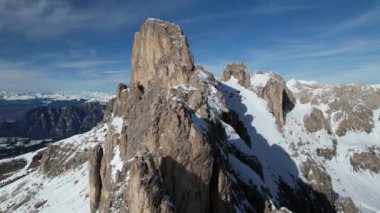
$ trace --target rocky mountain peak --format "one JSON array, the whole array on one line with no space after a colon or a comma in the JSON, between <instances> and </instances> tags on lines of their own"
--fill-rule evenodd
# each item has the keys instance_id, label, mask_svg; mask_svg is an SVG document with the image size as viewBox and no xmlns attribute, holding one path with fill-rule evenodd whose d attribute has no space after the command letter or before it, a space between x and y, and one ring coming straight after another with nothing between
<instances>
[{"instance_id":1,"label":"rocky mountain peak","mask_svg":"<svg viewBox=\"0 0 380 213\"><path fill-rule=\"evenodd\" d=\"M186 37L180 27L174 24L160 20L151 18L146 20L140 29L140 31L135 34L131 60L132 64L132 74L131 85L136 85L142 88L146 88L151 81L158 81L160 86L163 88L170 88L177 85L186 83L188 81L190 73L194 70L193 58Z\"/></svg>"},{"instance_id":2,"label":"rocky mountain peak","mask_svg":"<svg viewBox=\"0 0 380 213\"><path fill-rule=\"evenodd\" d=\"M266 100L268 104L269 111L274 115L277 124L280 129L285 123L285 114L293 109L295 103L295 99L291 91L287 87L286 83L282 77L282 76L274 72L268 72L256 71L254 75L251 78L251 87L254 92L260 97Z\"/></svg>"},{"instance_id":3,"label":"rocky mountain peak","mask_svg":"<svg viewBox=\"0 0 380 213\"><path fill-rule=\"evenodd\" d=\"M249 89L251 85L250 80L250 76L247 70L247 68L245 64L243 63L231 63L233 64L228 64L224 71L223 76L223 81L227 81L232 77L236 78L238 80L239 84L248 89Z\"/></svg>"},{"instance_id":4,"label":"rocky mountain peak","mask_svg":"<svg viewBox=\"0 0 380 213\"><path fill-rule=\"evenodd\" d=\"M244 63L235 63L227 65L224 71L223 76L223 81L226 82L230 80L232 76L237 80L239 84L249 90L254 92L260 97L267 101L268 108L275 118L280 130L285 123L285 114L293 108L295 103L295 99L292 94L292 93L287 87L286 83L282 77L282 76L274 72L268 72L256 71L251 77L248 72L247 68Z\"/></svg>"}]
</instances>

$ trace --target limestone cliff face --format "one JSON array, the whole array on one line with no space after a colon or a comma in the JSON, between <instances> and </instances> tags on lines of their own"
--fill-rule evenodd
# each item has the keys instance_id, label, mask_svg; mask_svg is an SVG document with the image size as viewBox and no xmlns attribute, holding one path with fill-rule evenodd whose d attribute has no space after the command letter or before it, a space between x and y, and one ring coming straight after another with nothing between
<instances>
[{"instance_id":1,"label":"limestone cliff face","mask_svg":"<svg viewBox=\"0 0 380 213\"><path fill-rule=\"evenodd\" d=\"M164 88L169 88L187 82L190 74L194 68L192 55L190 51L187 39L184 35L180 27L174 24L155 19L148 19L141 28L135 35L131 61L133 73L132 74L131 85L138 85L147 88L150 81L155 80L160 80L160 85Z\"/></svg>"},{"instance_id":2,"label":"limestone cliff face","mask_svg":"<svg viewBox=\"0 0 380 213\"><path fill-rule=\"evenodd\" d=\"M184 35L178 26L158 20L148 19L141 28L140 32L136 33L132 56L132 78L129 89L124 85L119 85L116 98L110 103L108 116L110 128L107 136L100 168L101 184L90 184L90 191L96 191L95 187L101 185L100 200L95 195L91 197L93 211L108 212L114 210L121 212L194 212L232 212L230 188L231 186L227 168L215 164L221 158L215 143L207 133L208 123L204 119L210 119L211 115L219 112L212 112L208 104L208 98L211 92L208 82L213 80L199 67L195 70L191 53ZM117 128L115 120L121 118L122 122ZM206 76L200 79L199 74Z\"/></svg>"}]
</instances>

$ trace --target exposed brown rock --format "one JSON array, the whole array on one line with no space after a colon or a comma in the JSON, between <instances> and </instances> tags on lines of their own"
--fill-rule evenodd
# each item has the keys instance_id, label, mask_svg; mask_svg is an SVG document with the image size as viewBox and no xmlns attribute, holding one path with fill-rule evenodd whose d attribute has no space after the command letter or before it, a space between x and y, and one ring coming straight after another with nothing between
<instances>
[{"instance_id":1,"label":"exposed brown rock","mask_svg":"<svg viewBox=\"0 0 380 213\"><path fill-rule=\"evenodd\" d=\"M23 169L26 165L27 167L27 162L23 159L16 159L14 160L8 161L0 163L0 181L5 179L12 175L14 173L21 169Z\"/></svg>"},{"instance_id":2,"label":"exposed brown rock","mask_svg":"<svg viewBox=\"0 0 380 213\"><path fill-rule=\"evenodd\" d=\"M239 84L244 87L248 89L251 87L250 76L244 63L231 63L233 64L228 64L224 71L223 76L223 81L227 81L232 77L236 78L237 79Z\"/></svg>"},{"instance_id":3,"label":"exposed brown rock","mask_svg":"<svg viewBox=\"0 0 380 213\"><path fill-rule=\"evenodd\" d=\"M371 87L358 84L350 85L328 85L316 83L303 83L298 81L294 81L291 86L295 88L294 95L300 102L304 104L308 103L315 105L326 104L330 108L324 113L327 113L326 118L330 125L339 120L338 126L331 130L339 136L343 136L349 131L363 131L368 133L371 132L374 126L374 121L373 114L373 110L380 108L380 90L376 90Z\"/></svg>"},{"instance_id":4,"label":"exposed brown rock","mask_svg":"<svg viewBox=\"0 0 380 213\"><path fill-rule=\"evenodd\" d=\"M325 196L332 206L334 206L335 200L335 195L333 191L332 186L331 179L328 173L322 168L313 160L309 157L303 164L302 169L301 167L302 174L310 183L312 188L317 192Z\"/></svg>"},{"instance_id":5,"label":"exposed brown rock","mask_svg":"<svg viewBox=\"0 0 380 213\"><path fill-rule=\"evenodd\" d=\"M285 123L285 117L286 113L294 108L295 102L293 95L289 89L288 89L284 80L281 76L273 72L265 73L256 72L256 75L264 75L262 74L270 75L270 78L264 86L258 85L252 85L253 89L258 95L260 97L266 100L270 111L274 116L277 124L280 130Z\"/></svg>"},{"instance_id":6,"label":"exposed brown rock","mask_svg":"<svg viewBox=\"0 0 380 213\"><path fill-rule=\"evenodd\" d=\"M336 135L342 136L346 134L348 130L357 131L363 131L367 133L370 133L374 127L373 116L373 111L366 106L358 105L360 106L351 107L351 106L346 110L344 111L351 111L347 113L346 113L343 120L340 123L336 131Z\"/></svg>"},{"instance_id":7,"label":"exposed brown rock","mask_svg":"<svg viewBox=\"0 0 380 213\"><path fill-rule=\"evenodd\" d=\"M90 204L91 212L93 213L97 211L100 199L101 187L102 189L100 171L102 156L103 158L103 150L101 146L102 145L98 145L92 149L89 154L89 159L88 163L89 171L89 190Z\"/></svg>"},{"instance_id":8,"label":"exposed brown rock","mask_svg":"<svg viewBox=\"0 0 380 213\"><path fill-rule=\"evenodd\" d=\"M376 173L380 173L380 151L374 147L372 147L368 149L368 151L357 153L358 152L353 153L352 157L350 158L350 162L353 167L355 171L364 170L368 170Z\"/></svg>"},{"instance_id":9,"label":"exposed brown rock","mask_svg":"<svg viewBox=\"0 0 380 213\"><path fill-rule=\"evenodd\" d=\"M185 37L178 26L158 20L147 20L135 37L132 59L132 80L129 89L118 89L117 97L113 102L109 120L113 119L111 115L123 117L125 124L120 134L109 128L100 170L102 184L101 197L99 203L99 212L107 212L111 209L117 209L121 212L232 212L228 190L230 186L226 168L213 167L216 157L213 153L213 141L209 141L203 128L207 128L207 122L196 116L195 111L205 118L209 118L208 98L211 92L209 86L215 83L201 67L194 70L193 60ZM123 166L120 170L116 171L111 162L116 158L120 158ZM204 79L197 76L204 75ZM119 154L114 150L120 150Z\"/></svg>"},{"instance_id":10,"label":"exposed brown rock","mask_svg":"<svg viewBox=\"0 0 380 213\"><path fill-rule=\"evenodd\" d=\"M346 197L338 203L337 202L336 208L337 212L352 213L358 213L359 211L355 205L350 197Z\"/></svg>"},{"instance_id":11,"label":"exposed brown rock","mask_svg":"<svg viewBox=\"0 0 380 213\"><path fill-rule=\"evenodd\" d=\"M70 145L50 145L43 153L40 168L41 172L49 176L53 177L57 176L70 169L74 169L83 164L89 159L86 152L77 151L77 147L73 147ZM71 157L73 153L76 157Z\"/></svg>"},{"instance_id":12,"label":"exposed brown rock","mask_svg":"<svg viewBox=\"0 0 380 213\"><path fill-rule=\"evenodd\" d=\"M319 156L321 156L328 160L330 160L334 157L336 156L337 152L337 140L335 139L332 140L333 146L332 150L331 148L317 148L316 150L316 154Z\"/></svg>"},{"instance_id":13,"label":"exposed brown rock","mask_svg":"<svg viewBox=\"0 0 380 213\"><path fill-rule=\"evenodd\" d=\"M323 129L327 131L327 132L331 134L331 128L329 123L324 116L323 112L320 110L314 107L313 107L309 115L305 116L303 120L306 130L308 130L310 132L316 132Z\"/></svg>"},{"instance_id":14,"label":"exposed brown rock","mask_svg":"<svg viewBox=\"0 0 380 213\"><path fill-rule=\"evenodd\" d=\"M170 88L177 85L187 83L190 73L194 70L193 59L187 40L180 27L174 24L155 19L147 19L139 31L135 35L132 53L132 58L131 62L132 66L132 72L131 85L137 85L143 88L147 88L150 81L156 80L160 82L160 86L164 88Z\"/></svg>"}]
</instances>

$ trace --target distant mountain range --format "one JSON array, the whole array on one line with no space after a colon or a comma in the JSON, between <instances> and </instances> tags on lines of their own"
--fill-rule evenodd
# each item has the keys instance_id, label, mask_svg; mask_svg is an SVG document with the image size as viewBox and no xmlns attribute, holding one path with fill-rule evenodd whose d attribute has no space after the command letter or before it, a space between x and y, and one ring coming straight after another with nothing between
<instances>
[{"instance_id":1,"label":"distant mountain range","mask_svg":"<svg viewBox=\"0 0 380 213\"><path fill-rule=\"evenodd\" d=\"M114 96L103 93L90 93L86 92L80 93L36 93L20 94L0 91L0 158L11 156L44 147L48 143L90 130L94 126L103 119L103 115L108 101Z\"/></svg>"},{"instance_id":2,"label":"distant mountain range","mask_svg":"<svg viewBox=\"0 0 380 213\"><path fill-rule=\"evenodd\" d=\"M15 93L6 91L2 90L4 91L0 91L0 100L6 100L10 101L17 100L33 100L37 99L49 101L78 100L85 100L89 102L93 101L102 102L106 102L114 96L106 93L96 92L60 92L38 93Z\"/></svg>"}]
</instances>

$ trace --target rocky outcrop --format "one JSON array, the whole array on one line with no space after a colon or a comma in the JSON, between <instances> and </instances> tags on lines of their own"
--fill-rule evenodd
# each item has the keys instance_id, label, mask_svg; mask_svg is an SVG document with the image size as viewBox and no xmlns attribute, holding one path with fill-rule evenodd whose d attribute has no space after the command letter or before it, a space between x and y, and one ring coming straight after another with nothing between
<instances>
[{"instance_id":1,"label":"rocky outcrop","mask_svg":"<svg viewBox=\"0 0 380 213\"><path fill-rule=\"evenodd\" d=\"M323 129L327 131L330 135L331 133L331 128L329 123L325 117L322 111L314 107L313 107L309 115L305 116L303 120L305 128L310 132L316 132Z\"/></svg>"},{"instance_id":2,"label":"rocky outcrop","mask_svg":"<svg viewBox=\"0 0 380 213\"><path fill-rule=\"evenodd\" d=\"M127 106L127 105L126 101L129 93L129 89L126 84L120 83L118 84L116 91L116 97L110 100L107 106L107 109L104 116L106 119L111 117L113 115L111 114L122 116L123 118L124 113L126 110L125 106Z\"/></svg>"},{"instance_id":3,"label":"rocky outcrop","mask_svg":"<svg viewBox=\"0 0 380 213\"><path fill-rule=\"evenodd\" d=\"M75 149L77 148L69 144L64 146L57 145L53 145L49 146L43 153L41 161L40 169L42 173L48 176L53 177L57 176L68 170L76 168L81 165L85 163L88 159L87 153L84 151L79 151Z\"/></svg>"},{"instance_id":4,"label":"rocky outcrop","mask_svg":"<svg viewBox=\"0 0 380 213\"><path fill-rule=\"evenodd\" d=\"M265 73L260 71L256 71L256 72L251 78L248 72L246 66L242 63L240 64L235 63L227 65L224 71L222 80L225 82L230 80L232 76L239 81L237 82L242 86L248 89L252 90L260 97L266 100L270 111L275 118L280 130L285 123L285 117L287 112L291 111L294 107L295 103L295 99L292 94L292 92L288 89L284 80L281 76L276 73L272 72Z\"/></svg>"},{"instance_id":5,"label":"rocky outcrop","mask_svg":"<svg viewBox=\"0 0 380 213\"><path fill-rule=\"evenodd\" d=\"M89 190L90 204L91 212L94 213L98 208L99 203L100 199L102 185L101 181L100 170L101 164L101 160L103 156L103 150L101 146L102 145L98 145L92 149L91 150L89 154L88 171L89 169Z\"/></svg>"},{"instance_id":6,"label":"rocky outcrop","mask_svg":"<svg viewBox=\"0 0 380 213\"><path fill-rule=\"evenodd\" d=\"M343 116L342 115L342 120L339 124L338 128L336 130L336 134L339 136L344 136L347 132L348 131L363 131L367 133L370 133L374 127L373 116L373 111L367 107L362 105L358 105L358 106L351 107L353 106L348 107L347 112L349 111L349 113L348 113ZM344 114L342 113L338 113L337 117L340 114ZM329 104L332 105L334 104Z\"/></svg>"},{"instance_id":7,"label":"rocky outcrop","mask_svg":"<svg viewBox=\"0 0 380 213\"><path fill-rule=\"evenodd\" d=\"M336 208L337 212L352 213L358 213L359 211L355 205L351 198L347 197L345 198L344 198L339 202L337 203Z\"/></svg>"},{"instance_id":8,"label":"rocky outcrop","mask_svg":"<svg viewBox=\"0 0 380 213\"><path fill-rule=\"evenodd\" d=\"M187 40L179 26L156 19L147 19L141 28L140 31L135 34L133 46L131 63L133 68L132 76L130 85L136 85L143 89L148 87L150 81L154 80L158 80L161 87L167 89L187 82L189 78L190 73L194 70L193 59Z\"/></svg>"},{"instance_id":9,"label":"rocky outcrop","mask_svg":"<svg viewBox=\"0 0 380 213\"><path fill-rule=\"evenodd\" d=\"M21 169L23 169L26 165L27 167L27 162L23 159L14 159L16 160L12 160L3 162L0 163L0 172L1 170L0 177L0 181L1 181L9 177L14 173Z\"/></svg>"},{"instance_id":10,"label":"rocky outcrop","mask_svg":"<svg viewBox=\"0 0 380 213\"><path fill-rule=\"evenodd\" d=\"M314 106L323 106L326 120L328 121L333 131L331 132L343 137L349 131L362 131L368 133L372 132L374 125L374 120L379 119L373 117L373 110L380 108L380 90L372 87L359 84L347 85L328 85L315 82L309 82L292 80L288 82L288 86L291 88L294 95L302 104L310 104Z\"/></svg>"},{"instance_id":11,"label":"rocky outcrop","mask_svg":"<svg viewBox=\"0 0 380 213\"><path fill-rule=\"evenodd\" d=\"M231 63L233 64L228 64L224 71L223 76L223 81L227 81L230 80L231 77L233 77L237 79L239 84L244 87L248 89L252 88L251 87L250 76L244 63Z\"/></svg>"},{"instance_id":12,"label":"rocky outcrop","mask_svg":"<svg viewBox=\"0 0 380 213\"><path fill-rule=\"evenodd\" d=\"M333 139L332 142L333 147L331 148L317 148L316 150L316 154L319 156L323 157L328 160L330 160L337 155L337 140L335 139Z\"/></svg>"},{"instance_id":13,"label":"rocky outcrop","mask_svg":"<svg viewBox=\"0 0 380 213\"><path fill-rule=\"evenodd\" d=\"M292 92L288 89L284 80L281 76L273 72L265 73L258 71L252 78L252 87L253 91L257 93L258 96L266 100L270 111L276 119L277 124L280 130L285 123L285 119L286 113L290 111L294 108L295 102Z\"/></svg>"},{"instance_id":14,"label":"rocky outcrop","mask_svg":"<svg viewBox=\"0 0 380 213\"><path fill-rule=\"evenodd\" d=\"M368 170L375 173L380 173L380 151L378 148L374 147L370 147L367 151L361 152L354 152L350 159L350 162L355 171L364 170Z\"/></svg>"},{"instance_id":15,"label":"rocky outcrop","mask_svg":"<svg viewBox=\"0 0 380 213\"><path fill-rule=\"evenodd\" d=\"M303 163L303 167L301 168L303 176L309 181L313 190L317 192L321 195L322 198L326 198L330 203L331 207L333 207L335 203L335 195L333 189L332 190L331 178L327 172L319 166L318 165L313 159L309 158Z\"/></svg>"}]
</instances>

